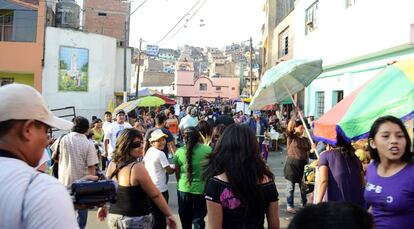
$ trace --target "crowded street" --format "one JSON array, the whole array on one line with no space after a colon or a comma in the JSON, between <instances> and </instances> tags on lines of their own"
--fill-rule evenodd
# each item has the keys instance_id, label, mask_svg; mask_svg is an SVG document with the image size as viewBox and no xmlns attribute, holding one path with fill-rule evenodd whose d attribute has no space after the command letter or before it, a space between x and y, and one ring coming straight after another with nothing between
<instances>
[{"instance_id":1,"label":"crowded street","mask_svg":"<svg viewBox=\"0 0 414 229\"><path fill-rule=\"evenodd\" d=\"M279 190L282 190L286 186L284 177L283 176L283 170L284 162L286 154L286 148L283 146L281 146L282 150L277 152L273 151L270 152L268 160L268 164L272 171L275 175L275 183ZM170 180L168 186L168 191L173 194L170 197L169 204L172 209L174 213L174 216L178 218L178 204L176 196L174 194L176 191L176 179L172 176L170 176ZM105 222L101 222L96 219L96 209L89 212L90 223L88 222L87 228L109 228ZM282 210L279 215L280 221L280 229L286 229L293 215L286 212ZM279 207L283 210L286 203L286 194L282 191L280 195ZM299 191L296 191L295 195L299 197ZM205 227L208 228L208 223Z\"/></svg>"},{"instance_id":2,"label":"crowded street","mask_svg":"<svg viewBox=\"0 0 414 229\"><path fill-rule=\"evenodd\" d=\"M0 0L0 229L290 229L414 229L414 56L414 1L404 0L384 1L368 0L17 0Z\"/></svg>"}]
</instances>

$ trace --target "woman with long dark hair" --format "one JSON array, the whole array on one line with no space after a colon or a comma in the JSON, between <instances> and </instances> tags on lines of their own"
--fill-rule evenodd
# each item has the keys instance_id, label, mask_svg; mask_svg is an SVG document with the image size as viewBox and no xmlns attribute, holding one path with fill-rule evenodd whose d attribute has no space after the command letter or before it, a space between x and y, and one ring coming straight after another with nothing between
<instances>
[{"instance_id":1,"label":"woman with long dark hair","mask_svg":"<svg viewBox=\"0 0 414 229\"><path fill-rule=\"evenodd\" d=\"M211 152L211 148L207 145L201 143L199 131L194 127L186 127L183 132L183 138L185 146L178 149L173 159L176 168L177 186L177 193L179 210L179 214L182 226L183 229L191 229L194 223L194 228L199 229L205 228L204 218L207 214L206 203L204 199L204 193L205 183L202 179L202 167L201 165L203 162Z\"/></svg>"},{"instance_id":2,"label":"woman with long dark hair","mask_svg":"<svg viewBox=\"0 0 414 229\"><path fill-rule=\"evenodd\" d=\"M380 229L384 228L391 229L397 228L402 229L413 228L414 220L414 173L413 154L411 151L411 139L402 121L396 117L390 116L385 116L377 119L373 124L369 133L369 150L373 161L368 167L366 174L367 184L365 188L365 200L371 207L372 213L375 223L375 228Z\"/></svg>"},{"instance_id":3,"label":"woman with long dark hair","mask_svg":"<svg viewBox=\"0 0 414 229\"><path fill-rule=\"evenodd\" d=\"M317 184L318 191L317 189L316 203L322 202L326 194L326 201L343 201L350 202L359 206L364 207L363 190L364 186L363 177L363 171L361 162L355 154L352 145L344 140L339 133L337 137L337 142L334 148L327 151L321 154L318 162L319 174L319 178Z\"/></svg>"},{"instance_id":4,"label":"woman with long dark hair","mask_svg":"<svg viewBox=\"0 0 414 229\"><path fill-rule=\"evenodd\" d=\"M209 144L212 149L214 149L215 146L218 140L224 131L226 127L224 124L219 124L214 127L212 132L210 144Z\"/></svg>"},{"instance_id":5,"label":"woman with long dark hair","mask_svg":"<svg viewBox=\"0 0 414 229\"><path fill-rule=\"evenodd\" d=\"M199 131L202 142L203 143L207 145L209 145L211 142L212 127L208 122L204 120L200 120L198 124L197 123L197 127Z\"/></svg>"},{"instance_id":6,"label":"woman with long dark hair","mask_svg":"<svg viewBox=\"0 0 414 229\"><path fill-rule=\"evenodd\" d=\"M108 166L107 177L118 182L117 202L111 205L109 209L109 218L108 223L111 228L152 228L153 224L153 219L150 210L150 199L160 208L166 217L166 221L170 228L176 228L176 223L172 212L164 198L152 181L147 171L141 162L137 162L137 158L142 156L143 138L139 131L132 129L123 129L120 134L117 141L113 159ZM103 221L107 214L106 208L99 208L97 214L99 219Z\"/></svg>"},{"instance_id":7,"label":"woman with long dark hair","mask_svg":"<svg viewBox=\"0 0 414 229\"><path fill-rule=\"evenodd\" d=\"M204 177L207 181L206 190L206 195L208 214L208 223L210 228L263 228L265 214L268 222L268 228L279 228L278 199L278 194L274 180L274 176L265 163L260 155L258 142L256 137L249 127L244 125L232 124L226 128L223 134L219 139L213 153L209 158L209 162L204 173Z\"/></svg>"}]
</instances>

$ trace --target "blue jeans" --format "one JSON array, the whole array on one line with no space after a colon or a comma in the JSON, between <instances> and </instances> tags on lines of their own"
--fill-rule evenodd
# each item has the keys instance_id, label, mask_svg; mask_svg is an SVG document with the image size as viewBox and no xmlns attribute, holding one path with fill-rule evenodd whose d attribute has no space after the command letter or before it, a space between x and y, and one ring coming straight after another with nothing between
<instances>
[{"instance_id":1,"label":"blue jeans","mask_svg":"<svg viewBox=\"0 0 414 229\"><path fill-rule=\"evenodd\" d=\"M294 206L294 197L295 183L291 181L287 180L287 207L293 208ZM299 186L301 195L302 202L302 206L305 206L307 203L307 198L306 193L302 191L302 182L299 182Z\"/></svg>"},{"instance_id":2,"label":"blue jeans","mask_svg":"<svg viewBox=\"0 0 414 229\"><path fill-rule=\"evenodd\" d=\"M191 229L194 223L194 229L205 229L205 224L204 219L207 214L206 202L203 195L199 194L195 194L177 191L178 202L179 210L179 215L183 229Z\"/></svg>"},{"instance_id":3,"label":"blue jeans","mask_svg":"<svg viewBox=\"0 0 414 229\"><path fill-rule=\"evenodd\" d=\"M77 221L80 228L80 229L84 229L86 227L88 214L88 209L83 209L81 210L77 210Z\"/></svg>"}]
</instances>

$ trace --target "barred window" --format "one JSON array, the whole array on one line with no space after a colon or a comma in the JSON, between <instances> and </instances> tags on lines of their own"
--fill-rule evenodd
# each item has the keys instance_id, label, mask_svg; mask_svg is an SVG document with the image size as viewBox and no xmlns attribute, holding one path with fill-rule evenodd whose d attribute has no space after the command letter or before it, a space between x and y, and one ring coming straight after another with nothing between
<instances>
[{"instance_id":1,"label":"barred window","mask_svg":"<svg viewBox=\"0 0 414 229\"><path fill-rule=\"evenodd\" d=\"M320 91L316 92L316 105L317 117L321 117L324 113L324 101L325 103L324 99L325 99L324 93L323 91Z\"/></svg>"}]
</instances>

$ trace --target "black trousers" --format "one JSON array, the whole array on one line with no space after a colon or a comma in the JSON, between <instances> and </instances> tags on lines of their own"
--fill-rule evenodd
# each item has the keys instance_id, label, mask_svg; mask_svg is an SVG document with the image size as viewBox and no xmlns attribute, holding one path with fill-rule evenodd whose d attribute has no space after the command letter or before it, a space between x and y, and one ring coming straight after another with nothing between
<instances>
[{"instance_id":1,"label":"black trousers","mask_svg":"<svg viewBox=\"0 0 414 229\"><path fill-rule=\"evenodd\" d=\"M166 217L164 214L158 207L154 202L151 202L151 212L153 216L154 223L153 228L156 229L166 229L167 227L166 221ZM168 204L169 196L168 190L164 192L162 192L162 194Z\"/></svg>"}]
</instances>

